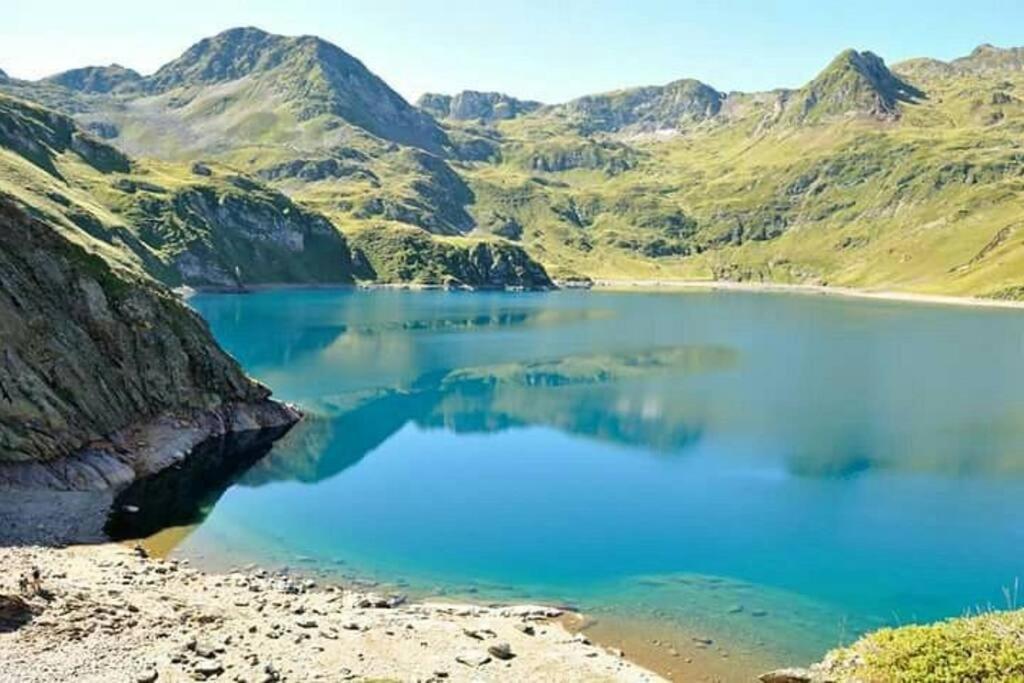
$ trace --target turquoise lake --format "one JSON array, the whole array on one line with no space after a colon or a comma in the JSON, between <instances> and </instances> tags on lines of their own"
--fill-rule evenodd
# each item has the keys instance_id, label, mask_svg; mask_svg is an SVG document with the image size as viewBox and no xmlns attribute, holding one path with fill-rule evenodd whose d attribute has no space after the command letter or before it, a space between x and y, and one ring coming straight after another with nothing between
<instances>
[{"instance_id":1,"label":"turquoise lake","mask_svg":"<svg viewBox=\"0 0 1024 683\"><path fill-rule=\"evenodd\" d=\"M197 295L190 303L208 320L218 340L255 376L307 411L309 417L228 488L209 497L202 520L173 550L183 556L290 562L389 583L415 594L467 595L476 600L548 600L571 603L600 618L633 617L727 641L765 662L803 663L869 629L1013 604L1012 588L1024 565L1024 313L782 294L561 292L524 294L338 290L271 290L247 295Z\"/></svg>"}]
</instances>

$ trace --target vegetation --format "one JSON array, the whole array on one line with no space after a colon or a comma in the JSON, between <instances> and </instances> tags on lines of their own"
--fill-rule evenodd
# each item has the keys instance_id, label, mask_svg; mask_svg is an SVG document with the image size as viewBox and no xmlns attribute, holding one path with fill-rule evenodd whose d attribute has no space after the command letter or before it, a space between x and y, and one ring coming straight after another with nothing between
<instances>
[{"instance_id":1,"label":"vegetation","mask_svg":"<svg viewBox=\"0 0 1024 683\"><path fill-rule=\"evenodd\" d=\"M1006 612L993 612L971 617L953 619L930 625L918 625L879 630L864 637L851 646L832 652L823 665L829 680L897 683L927 681L938 683L961 683L965 681L1024 681L1024 610Z\"/></svg>"},{"instance_id":2,"label":"vegetation","mask_svg":"<svg viewBox=\"0 0 1024 683\"><path fill-rule=\"evenodd\" d=\"M285 38L253 29L235 29L201 41L149 78L116 66L77 70L37 82L3 79L0 89L59 109L130 156L166 162L136 162L134 167L172 176L179 188L190 175L180 169L198 160L217 170L209 180L223 193L222 177L250 177L267 193L277 192L327 220L349 240L364 245L366 262L382 281L456 281L451 239L482 245L512 244L548 272L586 279L717 279L789 282L1020 299L1024 286L1019 198L1024 187L1024 70L1024 51L984 46L951 63L919 58L889 68L872 52L844 51L803 89L726 94L693 79L596 95L551 107L482 91L423 97L420 110L411 107L353 57L314 37ZM288 270L280 279L323 277L319 275ZM369 272L345 265L343 279ZM158 251L177 239L161 234ZM26 158L45 153L37 149L18 152Z\"/></svg>"}]
</instances>

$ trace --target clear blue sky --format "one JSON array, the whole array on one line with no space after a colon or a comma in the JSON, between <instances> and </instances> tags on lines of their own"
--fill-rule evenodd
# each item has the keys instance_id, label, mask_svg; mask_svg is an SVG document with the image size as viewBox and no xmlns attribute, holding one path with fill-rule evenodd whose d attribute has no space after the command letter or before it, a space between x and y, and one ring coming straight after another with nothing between
<instances>
[{"instance_id":1,"label":"clear blue sky","mask_svg":"<svg viewBox=\"0 0 1024 683\"><path fill-rule=\"evenodd\" d=\"M583 0L430 0L251 0L167 0L160 2L109 0L5 0L0 23L0 68L17 77L34 78L77 66L118 62L147 74L197 40L232 26L252 25L283 34L313 33L330 40L356 56L410 100L425 91L453 92L465 88L502 90L514 95L555 102L583 94L635 85L664 83L680 77L696 77L722 90L756 90L803 84L843 48L872 49L890 62L914 56L955 58L983 42L1004 46L1024 44L1024 0L811 1Z\"/></svg>"}]
</instances>

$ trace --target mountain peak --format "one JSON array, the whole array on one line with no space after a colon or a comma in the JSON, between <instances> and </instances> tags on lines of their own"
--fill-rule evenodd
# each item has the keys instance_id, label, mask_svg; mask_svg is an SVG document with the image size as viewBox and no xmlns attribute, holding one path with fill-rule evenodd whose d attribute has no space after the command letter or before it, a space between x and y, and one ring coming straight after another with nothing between
<instances>
[{"instance_id":1,"label":"mountain peak","mask_svg":"<svg viewBox=\"0 0 1024 683\"><path fill-rule=\"evenodd\" d=\"M521 100L499 92L485 92L470 90L465 90L453 96L431 93L424 94L416 101L418 107L438 118L448 118L456 120L480 120L486 122L509 119L534 111L544 105L537 101Z\"/></svg>"},{"instance_id":2,"label":"mountain peak","mask_svg":"<svg viewBox=\"0 0 1024 683\"><path fill-rule=\"evenodd\" d=\"M950 64L959 69L971 72L979 72L1014 71L1024 70L1024 47L1002 48L986 43L977 47L967 56L955 60Z\"/></svg>"},{"instance_id":3,"label":"mountain peak","mask_svg":"<svg viewBox=\"0 0 1024 683\"><path fill-rule=\"evenodd\" d=\"M89 66L66 71L44 78L42 82L60 85L69 89L85 93L107 93L124 90L137 85L143 80L141 75L133 70L115 63L107 66Z\"/></svg>"},{"instance_id":4,"label":"mountain peak","mask_svg":"<svg viewBox=\"0 0 1024 683\"><path fill-rule=\"evenodd\" d=\"M240 27L230 29L199 41L191 46L178 58L161 67L149 80L149 88L158 92L184 85L208 84L238 79L254 71L271 66L282 59L280 48L287 39L282 36L273 35L254 27Z\"/></svg>"},{"instance_id":5,"label":"mountain peak","mask_svg":"<svg viewBox=\"0 0 1024 683\"><path fill-rule=\"evenodd\" d=\"M808 84L795 94L796 108L791 110L794 117L801 120L816 119L853 114L865 114L884 119L898 118L900 104L915 102L926 96L923 92L902 80L890 71L882 58L872 52L847 49L842 52Z\"/></svg>"},{"instance_id":6,"label":"mountain peak","mask_svg":"<svg viewBox=\"0 0 1024 683\"><path fill-rule=\"evenodd\" d=\"M145 82L148 92L160 94L179 88L194 88L249 79L239 88L250 88L253 97L238 97L232 105L241 108L233 114L248 116L258 113L277 114L285 110L300 124L323 117L336 117L384 139L439 152L448 141L431 117L413 107L358 60L334 44L314 36L286 36L271 34L254 27L242 27L228 30L195 43L176 59L161 68Z\"/></svg>"},{"instance_id":7,"label":"mountain peak","mask_svg":"<svg viewBox=\"0 0 1024 683\"><path fill-rule=\"evenodd\" d=\"M582 132L650 132L660 130L675 130L712 118L720 112L725 95L708 85L696 79L680 79L662 86L649 86L632 88L582 97L553 108L555 112L575 122Z\"/></svg>"}]
</instances>

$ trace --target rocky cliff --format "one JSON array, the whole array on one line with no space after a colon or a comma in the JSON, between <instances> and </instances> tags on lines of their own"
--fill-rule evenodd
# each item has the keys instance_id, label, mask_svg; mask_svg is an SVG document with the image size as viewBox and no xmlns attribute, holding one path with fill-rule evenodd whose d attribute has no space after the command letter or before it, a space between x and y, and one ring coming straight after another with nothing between
<instances>
[{"instance_id":1,"label":"rocky cliff","mask_svg":"<svg viewBox=\"0 0 1024 683\"><path fill-rule=\"evenodd\" d=\"M0 485L38 485L62 488L100 488L121 486L183 458L194 445L208 437L234 432L286 428L299 418L293 410L269 400L269 390L246 377L235 361L218 348L204 322L163 287L147 276L104 259L98 243L35 216L11 198L0 196Z\"/></svg>"}]
</instances>

